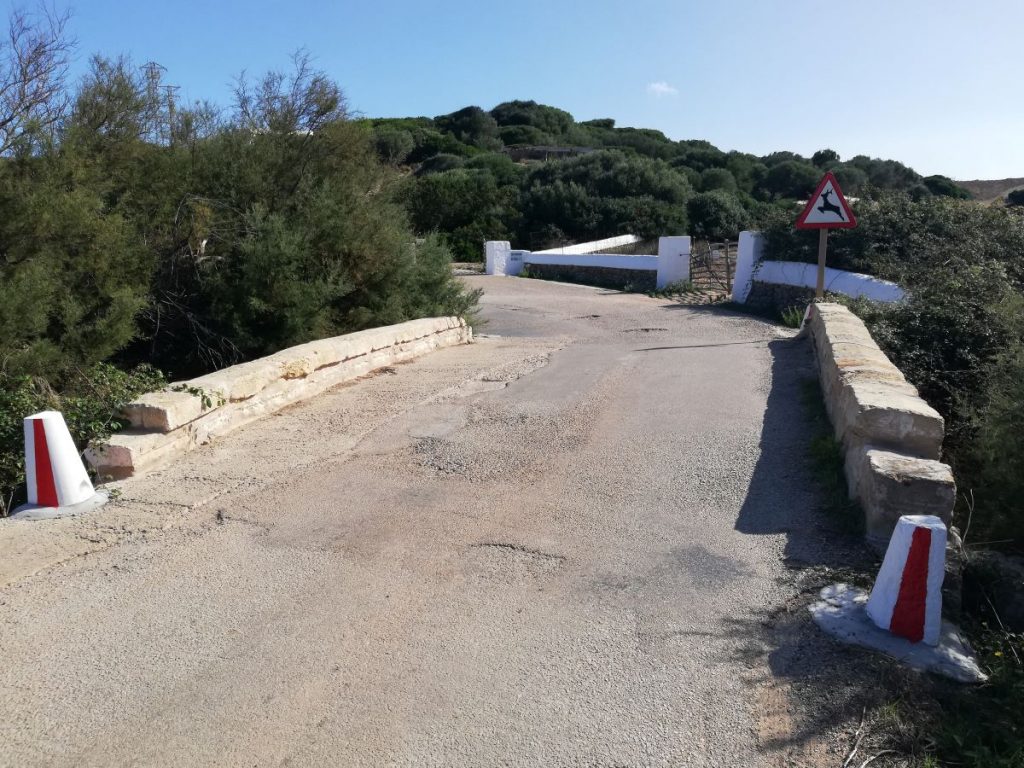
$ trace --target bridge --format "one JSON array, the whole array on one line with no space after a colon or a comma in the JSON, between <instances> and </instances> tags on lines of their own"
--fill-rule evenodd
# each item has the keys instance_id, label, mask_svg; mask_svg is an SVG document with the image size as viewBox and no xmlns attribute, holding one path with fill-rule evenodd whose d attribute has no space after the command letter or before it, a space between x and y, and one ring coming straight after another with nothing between
<instances>
[{"instance_id":1,"label":"bridge","mask_svg":"<svg viewBox=\"0 0 1024 768\"><path fill-rule=\"evenodd\" d=\"M387 368L251 424L158 470L123 482L118 499L92 515L35 524L32 542L6 527L0 575L4 580L0 736L12 765L639 765L746 766L812 762L817 745L792 722L785 678L814 656L782 653L767 631L769 615L796 593L787 564L821 562L823 541L804 445L809 429L800 396L804 379L814 376L811 349L774 325L712 307L684 307L663 299L539 281L479 276L465 279L485 290L476 340Z\"/></svg>"}]
</instances>

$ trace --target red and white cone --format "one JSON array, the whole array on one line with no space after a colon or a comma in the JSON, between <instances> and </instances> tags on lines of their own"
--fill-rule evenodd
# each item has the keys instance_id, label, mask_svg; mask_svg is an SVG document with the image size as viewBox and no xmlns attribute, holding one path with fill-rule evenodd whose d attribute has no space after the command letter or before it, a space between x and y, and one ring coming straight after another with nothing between
<instances>
[{"instance_id":1,"label":"red and white cone","mask_svg":"<svg viewBox=\"0 0 1024 768\"><path fill-rule=\"evenodd\" d=\"M921 642L935 647L939 643L942 621L941 614L947 529L939 517L920 515L916 516L902 516L898 521L889 543L880 571L867 603L866 612L877 626L914 643Z\"/></svg>"},{"instance_id":2,"label":"red and white cone","mask_svg":"<svg viewBox=\"0 0 1024 768\"><path fill-rule=\"evenodd\" d=\"M96 493L61 413L56 411L44 411L24 418L26 479L29 503L15 510L13 517L32 518L46 518L78 513L98 506L107 500L106 494Z\"/></svg>"}]
</instances>

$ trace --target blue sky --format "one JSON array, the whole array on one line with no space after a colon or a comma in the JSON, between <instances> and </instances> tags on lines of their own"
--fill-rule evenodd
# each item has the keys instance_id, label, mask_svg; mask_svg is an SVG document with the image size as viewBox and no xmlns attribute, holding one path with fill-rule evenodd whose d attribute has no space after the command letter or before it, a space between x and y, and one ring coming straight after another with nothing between
<instances>
[{"instance_id":1,"label":"blue sky","mask_svg":"<svg viewBox=\"0 0 1024 768\"><path fill-rule=\"evenodd\" d=\"M417 2L328 2L324 0L147 0L55 0L57 7L71 7L79 51L74 71L81 74L91 53L129 53L139 64L152 59L167 67L167 82L179 85L184 97L230 103L232 78L244 69L254 73L287 66L290 52L304 46L347 93L352 108L368 116L439 115L473 103L488 108L511 98L531 99L566 109L580 120L612 116L619 125L658 128L674 139L703 138L721 147L759 153L785 149L808 154L827 145L845 157L861 154L899 159L925 174L942 173L961 179L1024 176L1024 101L1020 77L1020 37L1024 24L1022 0L846 0L589 1Z\"/></svg>"}]
</instances>

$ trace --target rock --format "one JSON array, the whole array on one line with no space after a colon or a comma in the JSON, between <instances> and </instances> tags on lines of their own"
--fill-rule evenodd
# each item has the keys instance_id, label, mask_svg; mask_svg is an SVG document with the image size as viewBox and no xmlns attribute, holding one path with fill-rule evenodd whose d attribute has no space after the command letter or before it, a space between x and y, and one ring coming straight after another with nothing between
<instances>
[{"instance_id":1,"label":"rock","mask_svg":"<svg viewBox=\"0 0 1024 768\"><path fill-rule=\"evenodd\" d=\"M878 549L884 551L898 519L903 515L932 515L938 517L947 525L951 522L956 493L956 488L951 469L948 465L929 459L877 449L871 446L862 446L859 451L848 454L847 473L856 475L849 483L856 491L865 515L868 541Z\"/></svg>"},{"instance_id":2,"label":"rock","mask_svg":"<svg viewBox=\"0 0 1024 768\"><path fill-rule=\"evenodd\" d=\"M179 428L193 421L203 413L202 401L200 397L185 391L172 391L168 390L146 394L126 406L123 410L125 416L134 428L155 430L166 433Z\"/></svg>"}]
</instances>

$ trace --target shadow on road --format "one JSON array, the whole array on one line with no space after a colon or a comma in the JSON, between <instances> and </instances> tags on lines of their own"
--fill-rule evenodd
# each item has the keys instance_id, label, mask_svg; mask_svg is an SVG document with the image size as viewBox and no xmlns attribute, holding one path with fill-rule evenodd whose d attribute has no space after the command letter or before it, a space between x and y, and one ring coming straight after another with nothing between
<instances>
[{"instance_id":1,"label":"shadow on road","mask_svg":"<svg viewBox=\"0 0 1024 768\"><path fill-rule=\"evenodd\" d=\"M767 343L772 357L771 382L761 430L760 456L735 524L737 531L753 535L786 535L784 557L797 595L784 606L766 606L762 614L753 618L728 620L725 631L736 638L756 638L768 667L758 685L784 693L784 700L792 707L789 726L765 738L764 748L791 752L845 738L840 730L843 725L856 724L865 708L870 711L885 703L905 681L905 672L884 657L839 644L817 629L805 608L825 585L873 568L874 558L859 537L844 529L822 509L821 495L812 470L808 445L815 429L803 399L804 383L817 375L810 342L802 339L780 339Z\"/></svg>"}]
</instances>

